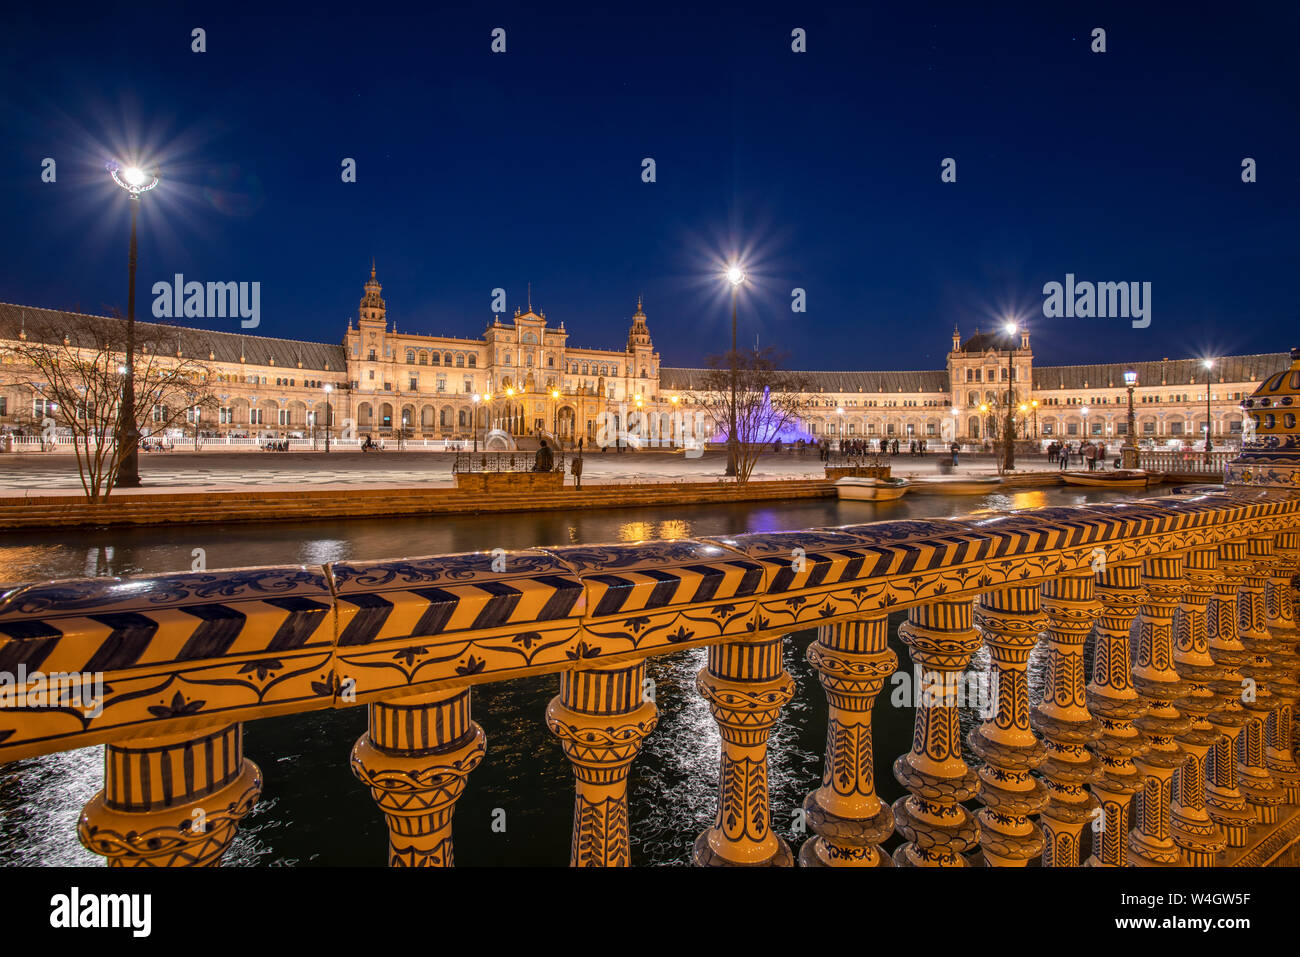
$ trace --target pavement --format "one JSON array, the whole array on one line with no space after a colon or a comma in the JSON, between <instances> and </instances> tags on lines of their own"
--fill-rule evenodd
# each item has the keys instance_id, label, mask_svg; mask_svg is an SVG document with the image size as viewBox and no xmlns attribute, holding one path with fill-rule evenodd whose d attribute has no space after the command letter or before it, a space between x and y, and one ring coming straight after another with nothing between
<instances>
[{"instance_id":1,"label":"pavement","mask_svg":"<svg viewBox=\"0 0 1300 957\"><path fill-rule=\"evenodd\" d=\"M141 489L118 489L113 495L143 494L171 491L236 491L242 489L363 487L374 488L455 487L452 472L455 453L387 451L379 454L354 452L191 452L140 453ZM724 476L725 452L710 452L694 460L672 452L611 452L584 455L583 484L717 481ZM74 455L60 452L0 454L0 494L81 494L82 487ZM814 451L801 456L789 452L761 456L750 479L757 481L825 478L824 465ZM902 454L891 459L894 476L938 474L940 455L918 457ZM957 474L996 474L994 456L963 456ZM1058 470L1042 456L1029 456L1018 461L1017 473Z\"/></svg>"}]
</instances>

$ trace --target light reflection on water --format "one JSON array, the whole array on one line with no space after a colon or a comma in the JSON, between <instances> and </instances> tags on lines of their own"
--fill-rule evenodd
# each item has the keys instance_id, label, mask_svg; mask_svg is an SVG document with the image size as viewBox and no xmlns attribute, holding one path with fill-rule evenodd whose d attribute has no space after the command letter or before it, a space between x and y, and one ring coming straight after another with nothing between
<instances>
[{"instance_id":1,"label":"light reflection on water","mask_svg":"<svg viewBox=\"0 0 1300 957\"><path fill-rule=\"evenodd\" d=\"M329 562L569 543L624 542L860 523L888 519L967 516L981 510L1074 504L1107 498L1104 490L1049 489L976 497L925 497L886 504L817 500L775 504L683 507L666 519L656 509L446 517L261 525L203 526L41 533L41 545L21 535L0 535L0 581L189 571L194 547L204 547L208 569L264 564ZM386 829L378 810L348 767L348 751L365 728L364 711L356 709L274 717L245 723L245 753L263 769L263 799L245 819L225 861L233 866L382 865L386 856ZM552 865L567 861L573 799L571 770L541 717L559 682L551 675L475 687L473 711L487 735L487 758L473 774L454 815L457 863L471 865ZM709 708L693 687L708 652L695 649L648 660L646 673L655 683L659 722L633 766L630 787L633 863L680 866L689 863L693 839L712 823L716 802L719 736ZM102 784L102 750L95 747L0 765L0 866L103 863L78 844L75 827L80 810ZM774 828L796 851L806 836L793 832L795 810L820 781L826 722L825 696L803 653L816 633L805 631L786 637L784 659L797 688L770 739L770 787ZM891 802L903 793L891 774L892 761L911 747L913 711L891 705L888 684L874 708L876 785L881 798ZM1030 657L1030 703L1037 704L1043 693L1043 646ZM891 615L890 640L904 670L912 665L895 632L902 614ZM983 719L972 709L962 709L962 739ZM988 654L981 647L971 669L987 669ZM504 815L505 832L491 826Z\"/></svg>"}]
</instances>

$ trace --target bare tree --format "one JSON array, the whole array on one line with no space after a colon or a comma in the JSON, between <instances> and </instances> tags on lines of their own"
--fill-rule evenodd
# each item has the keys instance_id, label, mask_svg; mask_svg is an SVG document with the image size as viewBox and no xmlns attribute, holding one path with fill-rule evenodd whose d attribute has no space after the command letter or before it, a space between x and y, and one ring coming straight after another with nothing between
<instances>
[{"instance_id":1,"label":"bare tree","mask_svg":"<svg viewBox=\"0 0 1300 957\"><path fill-rule=\"evenodd\" d=\"M106 500L114 487L123 450L118 440L122 432L121 399L126 367L126 325L121 319L73 314L51 314L25 324L23 337L0 347L0 351L15 370L16 382L29 388L33 400L41 399L49 419L70 433L84 491L91 502ZM184 422L191 410L213 409L218 403L210 388L214 378L209 367L182 354L178 330L141 324L136 327L134 372L137 430L163 433Z\"/></svg>"},{"instance_id":2,"label":"bare tree","mask_svg":"<svg viewBox=\"0 0 1300 957\"><path fill-rule=\"evenodd\" d=\"M781 356L771 347L763 349L738 350L734 357L735 385L735 415L737 439L736 479L739 485L747 483L760 455L790 426L797 422L815 396L813 378L805 373L791 371L781 368ZM707 357L708 366L695 389L688 392L689 401L702 408L721 430L727 430L732 417L733 354L729 353Z\"/></svg>"}]
</instances>

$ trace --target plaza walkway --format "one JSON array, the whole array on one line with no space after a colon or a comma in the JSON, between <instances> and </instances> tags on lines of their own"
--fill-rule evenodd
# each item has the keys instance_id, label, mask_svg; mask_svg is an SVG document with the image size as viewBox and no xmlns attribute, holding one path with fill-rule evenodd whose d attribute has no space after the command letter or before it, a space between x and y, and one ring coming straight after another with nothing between
<instances>
[{"instance_id":1,"label":"plaza walkway","mask_svg":"<svg viewBox=\"0 0 1300 957\"><path fill-rule=\"evenodd\" d=\"M454 454L426 452L342 453L185 452L140 454L140 472L145 488L118 490L115 496L166 491L269 489L366 487L373 488L452 487ZM698 482L722 479L726 454L714 451L694 460L670 452L612 452L584 455L583 485L656 482ZM81 494L81 484L72 453L51 452L0 455L0 494ZM761 456L751 478L756 481L824 478L824 465L813 451L803 456L787 454ZM920 458L904 454L892 458L893 475L936 474L941 458L934 454ZM997 470L993 456L963 456L958 474L993 474ZM1019 459L1017 472L1057 469L1040 454Z\"/></svg>"}]
</instances>

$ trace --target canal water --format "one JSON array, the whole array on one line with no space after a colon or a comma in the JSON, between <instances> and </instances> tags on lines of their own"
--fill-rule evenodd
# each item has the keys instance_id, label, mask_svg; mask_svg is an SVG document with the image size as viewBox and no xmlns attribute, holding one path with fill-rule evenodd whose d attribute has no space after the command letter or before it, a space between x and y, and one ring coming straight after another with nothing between
<instances>
[{"instance_id":1,"label":"canal water","mask_svg":"<svg viewBox=\"0 0 1300 957\"><path fill-rule=\"evenodd\" d=\"M975 497L918 496L883 504L829 500L637 509L220 526L85 530L0 535L0 582L79 576L149 574L190 570L194 548L204 548L208 568L377 559L556 544L620 542L796 529L894 519L966 516L979 511L1084 503L1116 498L1116 493L1063 487ZM264 718L245 723L245 752L263 770L264 790L224 860L230 866L380 866L386 862L386 827L369 794L348 769L349 749L366 728L364 708ZM558 691L557 675L475 686L472 711L486 732L487 754L456 808L454 833L458 865L561 865L567 863L573 801L572 771L542 720L547 703ZM707 651L697 649L648 660L647 675L654 683L659 722L633 766L630 795L633 864L688 865L693 841L712 821L716 801L719 737L712 716L693 686ZM77 842L76 824L81 808L102 786L102 748L94 747L0 765L0 865L102 865ZM785 639L785 663L798 688L769 741L773 826L797 849L804 839L796 813L807 793L819 785L826 719L825 696L803 653L816 632L806 630ZM877 792L890 802L904 793L890 771L895 759L910 748L914 710L891 704L888 684L873 708ZM895 631L905 615L891 615L891 641L903 671L912 667ZM1042 660L1031 658L1031 700L1041 698ZM963 736L981 720L971 708L962 713ZM970 667L975 673L989 666L982 648Z\"/></svg>"}]
</instances>

